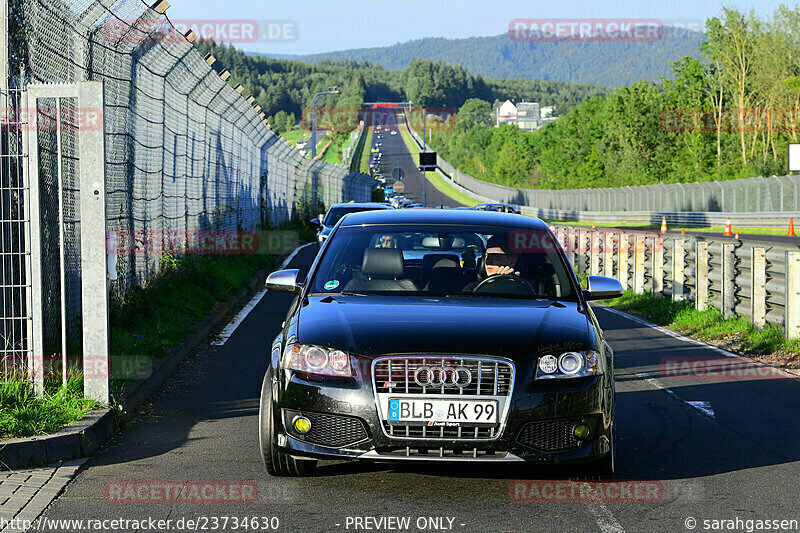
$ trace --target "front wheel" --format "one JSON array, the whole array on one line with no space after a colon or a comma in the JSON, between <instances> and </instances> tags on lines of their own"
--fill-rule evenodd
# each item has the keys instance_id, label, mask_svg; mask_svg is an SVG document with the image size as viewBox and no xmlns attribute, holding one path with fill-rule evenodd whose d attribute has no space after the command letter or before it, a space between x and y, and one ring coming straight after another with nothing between
<instances>
[{"instance_id":1,"label":"front wheel","mask_svg":"<svg viewBox=\"0 0 800 533\"><path fill-rule=\"evenodd\" d=\"M590 464L590 477L603 480L609 480L613 478L615 473L616 445L616 431L614 422L612 421L610 429L610 450L603 458Z\"/></svg>"},{"instance_id":2,"label":"front wheel","mask_svg":"<svg viewBox=\"0 0 800 533\"><path fill-rule=\"evenodd\" d=\"M273 476L286 477L294 477L310 475L315 471L317 460L297 460L278 448L275 443L275 426L272 390L272 367L266 372L262 386L259 416L259 440L262 459L268 473Z\"/></svg>"}]
</instances>

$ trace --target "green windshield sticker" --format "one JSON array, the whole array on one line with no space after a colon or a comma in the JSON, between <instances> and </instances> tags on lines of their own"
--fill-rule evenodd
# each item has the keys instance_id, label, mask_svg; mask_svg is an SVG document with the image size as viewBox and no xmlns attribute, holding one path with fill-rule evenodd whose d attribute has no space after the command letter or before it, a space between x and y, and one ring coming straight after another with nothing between
<instances>
[{"instance_id":1,"label":"green windshield sticker","mask_svg":"<svg viewBox=\"0 0 800 533\"><path fill-rule=\"evenodd\" d=\"M332 290L336 289L339 285L339 281L335 280L330 280L332 281L329 281L324 284L324 288L327 290Z\"/></svg>"}]
</instances>

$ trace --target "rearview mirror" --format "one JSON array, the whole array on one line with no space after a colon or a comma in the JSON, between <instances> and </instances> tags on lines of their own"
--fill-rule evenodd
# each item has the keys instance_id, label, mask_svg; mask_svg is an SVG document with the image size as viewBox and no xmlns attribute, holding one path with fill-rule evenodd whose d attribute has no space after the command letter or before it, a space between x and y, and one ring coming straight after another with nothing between
<instances>
[{"instance_id":1,"label":"rearview mirror","mask_svg":"<svg viewBox=\"0 0 800 533\"><path fill-rule=\"evenodd\" d=\"M267 278L266 283L266 288L271 291L298 294L301 292L302 286L297 284L297 278L299 274L299 269L290 269L288 270L282 270L271 273Z\"/></svg>"},{"instance_id":2,"label":"rearview mirror","mask_svg":"<svg viewBox=\"0 0 800 533\"><path fill-rule=\"evenodd\" d=\"M616 298L622 296L623 292L622 287L619 281L613 278L598 276L588 276L587 281L587 289L583 291L585 300L595 300Z\"/></svg>"}]
</instances>

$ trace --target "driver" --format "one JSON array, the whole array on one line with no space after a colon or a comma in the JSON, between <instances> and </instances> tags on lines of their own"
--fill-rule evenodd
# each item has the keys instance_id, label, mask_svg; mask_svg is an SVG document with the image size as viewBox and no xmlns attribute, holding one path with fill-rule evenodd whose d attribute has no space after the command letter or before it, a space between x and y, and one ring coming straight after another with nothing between
<instances>
[{"instance_id":1,"label":"driver","mask_svg":"<svg viewBox=\"0 0 800 533\"><path fill-rule=\"evenodd\" d=\"M506 238L499 235L495 235L488 240L483 262L485 272L487 277L495 275L512 274L519 276L521 273L513 268L517 263L518 259L516 255L510 252Z\"/></svg>"},{"instance_id":2,"label":"driver","mask_svg":"<svg viewBox=\"0 0 800 533\"><path fill-rule=\"evenodd\" d=\"M506 237L499 235L493 235L487 242L486 250L483 258L481 270L478 273L478 280L467 285L462 292L473 292L477 285L490 276L498 275L511 274L519 276L520 272L514 269L518 261L518 257L510 251Z\"/></svg>"}]
</instances>

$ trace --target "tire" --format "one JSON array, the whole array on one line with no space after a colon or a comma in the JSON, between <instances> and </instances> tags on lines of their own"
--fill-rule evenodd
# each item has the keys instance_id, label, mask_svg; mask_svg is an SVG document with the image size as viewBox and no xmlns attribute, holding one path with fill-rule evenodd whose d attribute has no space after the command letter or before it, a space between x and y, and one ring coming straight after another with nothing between
<instances>
[{"instance_id":1,"label":"tire","mask_svg":"<svg viewBox=\"0 0 800 533\"><path fill-rule=\"evenodd\" d=\"M611 431L610 442L610 451L601 459L590 464L590 475L592 479L608 480L613 479L615 472L616 446L616 431L614 422L612 420L610 431Z\"/></svg>"},{"instance_id":2,"label":"tire","mask_svg":"<svg viewBox=\"0 0 800 533\"><path fill-rule=\"evenodd\" d=\"M268 474L279 477L297 477L310 475L315 471L317 460L298 460L277 448L275 441L275 424L272 393L272 368L266 372L262 386L259 416L259 445L263 461Z\"/></svg>"}]
</instances>

